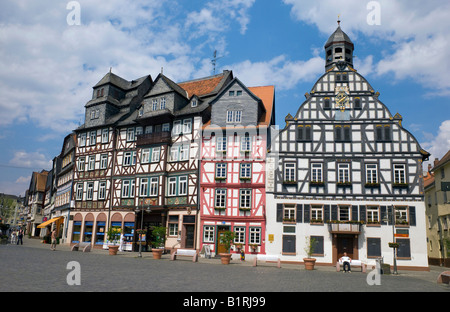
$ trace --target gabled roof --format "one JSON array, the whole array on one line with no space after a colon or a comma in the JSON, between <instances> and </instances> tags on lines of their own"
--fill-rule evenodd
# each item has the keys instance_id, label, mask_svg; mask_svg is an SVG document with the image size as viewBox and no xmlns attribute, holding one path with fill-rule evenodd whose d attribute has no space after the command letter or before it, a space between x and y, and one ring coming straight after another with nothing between
<instances>
[{"instance_id":1,"label":"gabled roof","mask_svg":"<svg viewBox=\"0 0 450 312\"><path fill-rule=\"evenodd\" d=\"M265 112L262 114L261 118L257 124L262 125L270 126L275 119L274 113L275 114L274 106L275 102L275 86L260 86L258 87L249 87L248 89L259 98L261 99L263 104L265 108Z\"/></svg>"},{"instance_id":2,"label":"gabled roof","mask_svg":"<svg viewBox=\"0 0 450 312\"><path fill-rule=\"evenodd\" d=\"M434 171L443 166L450 161L450 149L434 166L432 169L432 171Z\"/></svg>"},{"instance_id":3,"label":"gabled roof","mask_svg":"<svg viewBox=\"0 0 450 312\"><path fill-rule=\"evenodd\" d=\"M213 94L218 92L223 86L229 76L232 78L232 71L224 71L223 73L216 75L179 83L177 84L187 92L188 98L190 98L194 95L201 97Z\"/></svg>"}]
</instances>

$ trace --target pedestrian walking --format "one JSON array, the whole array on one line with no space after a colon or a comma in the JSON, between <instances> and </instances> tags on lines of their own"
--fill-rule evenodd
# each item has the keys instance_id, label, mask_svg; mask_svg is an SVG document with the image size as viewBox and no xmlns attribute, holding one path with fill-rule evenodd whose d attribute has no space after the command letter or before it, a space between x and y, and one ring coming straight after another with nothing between
<instances>
[{"instance_id":1,"label":"pedestrian walking","mask_svg":"<svg viewBox=\"0 0 450 312\"><path fill-rule=\"evenodd\" d=\"M18 232L17 246L18 244L19 246L19 241L22 246L23 244L23 234L24 234L22 229L20 228Z\"/></svg>"},{"instance_id":2,"label":"pedestrian walking","mask_svg":"<svg viewBox=\"0 0 450 312\"><path fill-rule=\"evenodd\" d=\"M16 243L17 235L17 230L13 229L13 231L11 233L11 244L15 244Z\"/></svg>"},{"instance_id":3,"label":"pedestrian walking","mask_svg":"<svg viewBox=\"0 0 450 312\"><path fill-rule=\"evenodd\" d=\"M56 228L54 228L51 234L51 250L55 251L56 249L56 245L57 241L56 236Z\"/></svg>"}]
</instances>

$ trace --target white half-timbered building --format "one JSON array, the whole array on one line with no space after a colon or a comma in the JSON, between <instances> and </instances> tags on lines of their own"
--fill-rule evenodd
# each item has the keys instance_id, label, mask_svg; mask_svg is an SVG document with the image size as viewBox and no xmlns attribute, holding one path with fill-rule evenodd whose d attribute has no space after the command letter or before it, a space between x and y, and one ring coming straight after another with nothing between
<instances>
[{"instance_id":1,"label":"white half-timbered building","mask_svg":"<svg viewBox=\"0 0 450 312\"><path fill-rule=\"evenodd\" d=\"M392 114L368 81L353 68L353 44L349 37L338 27L325 44L326 61L325 72L317 81L296 113L286 117L286 124L273 143L268 161L268 170L274 170L267 178L267 200L268 214L266 250L268 254L279 254L284 261L303 261L307 239L314 238L316 243L313 255L318 263L335 264L345 251L353 259L358 259L369 264L375 264L376 259L383 257L385 263L393 264L393 248L388 247L390 242L398 242L397 265L403 267L427 268L427 259L423 187L422 182L422 163L429 155L419 144L412 134L402 126L401 114Z\"/></svg>"}]
</instances>

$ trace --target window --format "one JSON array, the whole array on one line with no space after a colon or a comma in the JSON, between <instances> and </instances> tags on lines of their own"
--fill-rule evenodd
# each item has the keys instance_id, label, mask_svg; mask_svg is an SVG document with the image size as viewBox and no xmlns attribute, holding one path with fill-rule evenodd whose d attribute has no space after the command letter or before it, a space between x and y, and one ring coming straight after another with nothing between
<instances>
[{"instance_id":1,"label":"window","mask_svg":"<svg viewBox=\"0 0 450 312\"><path fill-rule=\"evenodd\" d=\"M226 206L226 189L216 189L215 192L215 207L218 208L225 208Z\"/></svg>"},{"instance_id":2,"label":"window","mask_svg":"<svg viewBox=\"0 0 450 312\"><path fill-rule=\"evenodd\" d=\"M175 145L170 148L170 161L185 161L189 159L189 145Z\"/></svg>"},{"instance_id":3,"label":"window","mask_svg":"<svg viewBox=\"0 0 450 312\"><path fill-rule=\"evenodd\" d=\"M241 137L241 151L244 152L249 152L251 149L251 138L248 136L243 136L245 137Z\"/></svg>"},{"instance_id":4,"label":"window","mask_svg":"<svg viewBox=\"0 0 450 312\"><path fill-rule=\"evenodd\" d=\"M227 167L226 163L216 163L216 179L226 179L227 171Z\"/></svg>"},{"instance_id":5,"label":"window","mask_svg":"<svg viewBox=\"0 0 450 312\"><path fill-rule=\"evenodd\" d=\"M109 135L109 130L107 129L102 129L102 133L101 140L102 143L108 143Z\"/></svg>"},{"instance_id":6,"label":"window","mask_svg":"<svg viewBox=\"0 0 450 312\"><path fill-rule=\"evenodd\" d=\"M157 99L153 99L152 102L152 111L156 111L158 108L158 101Z\"/></svg>"},{"instance_id":7,"label":"window","mask_svg":"<svg viewBox=\"0 0 450 312\"><path fill-rule=\"evenodd\" d=\"M284 166L284 181L287 182L296 182L296 177L295 173L296 169L295 163L285 163Z\"/></svg>"},{"instance_id":8,"label":"window","mask_svg":"<svg viewBox=\"0 0 450 312\"><path fill-rule=\"evenodd\" d=\"M338 183L349 183L350 181L350 164L346 163L339 163L338 166Z\"/></svg>"},{"instance_id":9,"label":"window","mask_svg":"<svg viewBox=\"0 0 450 312\"><path fill-rule=\"evenodd\" d=\"M297 140L300 141L311 141L312 139L312 129L311 125L299 125L297 128Z\"/></svg>"},{"instance_id":10,"label":"window","mask_svg":"<svg viewBox=\"0 0 450 312\"><path fill-rule=\"evenodd\" d=\"M78 183L76 186L76 200L82 200L83 198L83 183Z\"/></svg>"},{"instance_id":11,"label":"window","mask_svg":"<svg viewBox=\"0 0 450 312\"><path fill-rule=\"evenodd\" d=\"M250 227L249 230L249 244L255 244L259 245L261 242L261 228L254 227Z\"/></svg>"},{"instance_id":12,"label":"window","mask_svg":"<svg viewBox=\"0 0 450 312\"><path fill-rule=\"evenodd\" d=\"M162 97L160 100L160 109L165 109L166 107L166 101L165 97Z\"/></svg>"},{"instance_id":13,"label":"window","mask_svg":"<svg viewBox=\"0 0 450 312\"><path fill-rule=\"evenodd\" d=\"M91 131L90 134L90 138L89 136L90 141L90 145L95 145L96 143L96 131Z\"/></svg>"},{"instance_id":14,"label":"window","mask_svg":"<svg viewBox=\"0 0 450 312\"><path fill-rule=\"evenodd\" d=\"M107 154L102 154L100 157L100 169L105 169L107 168L108 156Z\"/></svg>"},{"instance_id":15,"label":"window","mask_svg":"<svg viewBox=\"0 0 450 312\"><path fill-rule=\"evenodd\" d=\"M335 127L335 141L338 142L347 142L351 141L351 129L349 125L343 125L345 126L338 125L336 126Z\"/></svg>"},{"instance_id":16,"label":"window","mask_svg":"<svg viewBox=\"0 0 450 312\"><path fill-rule=\"evenodd\" d=\"M239 208L250 209L251 207L251 190L245 189L241 189L240 192L240 204Z\"/></svg>"},{"instance_id":17,"label":"window","mask_svg":"<svg viewBox=\"0 0 450 312\"><path fill-rule=\"evenodd\" d=\"M98 199L101 200L105 199L106 195L106 181L105 183L104 181L99 183L98 195Z\"/></svg>"},{"instance_id":18,"label":"window","mask_svg":"<svg viewBox=\"0 0 450 312\"><path fill-rule=\"evenodd\" d=\"M232 123L233 121L234 116L233 115L233 111L227 111L227 123Z\"/></svg>"},{"instance_id":19,"label":"window","mask_svg":"<svg viewBox=\"0 0 450 312\"><path fill-rule=\"evenodd\" d=\"M356 97L354 101L354 109L359 109L363 108L361 106L361 99L358 97Z\"/></svg>"},{"instance_id":20,"label":"window","mask_svg":"<svg viewBox=\"0 0 450 312\"><path fill-rule=\"evenodd\" d=\"M181 120L177 120L173 122L172 136L173 135L179 135L181 132Z\"/></svg>"},{"instance_id":21,"label":"window","mask_svg":"<svg viewBox=\"0 0 450 312\"><path fill-rule=\"evenodd\" d=\"M245 232L246 228L244 227L234 227L234 234L235 232L234 243L237 244L245 244Z\"/></svg>"},{"instance_id":22,"label":"window","mask_svg":"<svg viewBox=\"0 0 450 312\"><path fill-rule=\"evenodd\" d=\"M408 225L408 207L404 206L396 206L395 208L394 206L395 214L395 223L398 225Z\"/></svg>"},{"instance_id":23,"label":"window","mask_svg":"<svg viewBox=\"0 0 450 312\"><path fill-rule=\"evenodd\" d=\"M312 182L323 182L322 165L321 163L313 163L311 166L311 172Z\"/></svg>"},{"instance_id":24,"label":"window","mask_svg":"<svg viewBox=\"0 0 450 312\"><path fill-rule=\"evenodd\" d=\"M338 214L339 220L340 221L350 221L351 215L351 207L349 206L338 206L338 210L339 216Z\"/></svg>"},{"instance_id":25,"label":"window","mask_svg":"<svg viewBox=\"0 0 450 312\"><path fill-rule=\"evenodd\" d=\"M158 194L158 177L154 177L150 178L150 196L157 196Z\"/></svg>"},{"instance_id":26,"label":"window","mask_svg":"<svg viewBox=\"0 0 450 312\"><path fill-rule=\"evenodd\" d=\"M130 166L135 164L135 157L134 152L125 152L124 155L123 162L123 166Z\"/></svg>"},{"instance_id":27,"label":"window","mask_svg":"<svg viewBox=\"0 0 450 312\"><path fill-rule=\"evenodd\" d=\"M322 223L323 221L323 206L321 205L311 205L311 217L310 222L313 223Z\"/></svg>"},{"instance_id":28,"label":"window","mask_svg":"<svg viewBox=\"0 0 450 312\"><path fill-rule=\"evenodd\" d=\"M378 224L380 223L379 214L379 207L377 206L367 206L367 223L370 224Z\"/></svg>"},{"instance_id":29,"label":"window","mask_svg":"<svg viewBox=\"0 0 450 312\"><path fill-rule=\"evenodd\" d=\"M235 91L229 91L229 96L234 96L235 95Z\"/></svg>"},{"instance_id":30,"label":"window","mask_svg":"<svg viewBox=\"0 0 450 312\"><path fill-rule=\"evenodd\" d=\"M149 148L144 148L146 149L142 149L141 156L141 163L149 163L150 159L150 153L151 149Z\"/></svg>"},{"instance_id":31,"label":"window","mask_svg":"<svg viewBox=\"0 0 450 312\"><path fill-rule=\"evenodd\" d=\"M367 256L368 258L379 257L381 256L381 239L379 238L367 238Z\"/></svg>"},{"instance_id":32,"label":"window","mask_svg":"<svg viewBox=\"0 0 450 312\"><path fill-rule=\"evenodd\" d=\"M80 147L84 147L86 144L86 133L82 133L80 136L79 145Z\"/></svg>"},{"instance_id":33,"label":"window","mask_svg":"<svg viewBox=\"0 0 450 312\"><path fill-rule=\"evenodd\" d=\"M134 193L135 181L133 180L123 180L122 185L122 198L130 198L134 197Z\"/></svg>"},{"instance_id":34,"label":"window","mask_svg":"<svg viewBox=\"0 0 450 312\"><path fill-rule=\"evenodd\" d=\"M160 131L165 132L169 132L170 130L170 123L163 123L162 126L162 130Z\"/></svg>"},{"instance_id":35,"label":"window","mask_svg":"<svg viewBox=\"0 0 450 312\"><path fill-rule=\"evenodd\" d=\"M242 179L246 179L250 180L251 178L251 172L252 164L250 163L241 163L240 166L240 178Z\"/></svg>"},{"instance_id":36,"label":"window","mask_svg":"<svg viewBox=\"0 0 450 312\"><path fill-rule=\"evenodd\" d=\"M160 159L160 147L156 147L152 148L152 156L151 161L154 162L158 162Z\"/></svg>"},{"instance_id":37,"label":"window","mask_svg":"<svg viewBox=\"0 0 450 312\"><path fill-rule=\"evenodd\" d=\"M187 145L181 145L180 148L180 161L185 161L189 159L189 147L191 146Z\"/></svg>"},{"instance_id":38,"label":"window","mask_svg":"<svg viewBox=\"0 0 450 312\"><path fill-rule=\"evenodd\" d=\"M188 134L191 133L192 129L192 123L191 119L184 119L183 122L183 132L184 134Z\"/></svg>"},{"instance_id":39,"label":"window","mask_svg":"<svg viewBox=\"0 0 450 312\"><path fill-rule=\"evenodd\" d=\"M324 110L329 110L331 109L330 98L325 98L324 101L324 107L323 105Z\"/></svg>"},{"instance_id":40,"label":"window","mask_svg":"<svg viewBox=\"0 0 450 312\"><path fill-rule=\"evenodd\" d=\"M91 200L93 199L93 195L94 183L92 182L88 182L87 185L87 191L86 198L87 200Z\"/></svg>"},{"instance_id":41,"label":"window","mask_svg":"<svg viewBox=\"0 0 450 312\"><path fill-rule=\"evenodd\" d=\"M377 164L366 164L366 183L369 184L377 184L378 182L377 168Z\"/></svg>"},{"instance_id":42,"label":"window","mask_svg":"<svg viewBox=\"0 0 450 312\"><path fill-rule=\"evenodd\" d=\"M197 107L198 103L197 100L193 100L191 103L191 107Z\"/></svg>"},{"instance_id":43,"label":"window","mask_svg":"<svg viewBox=\"0 0 450 312\"><path fill-rule=\"evenodd\" d=\"M88 165L88 170L91 171L95 169L95 156L89 156Z\"/></svg>"},{"instance_id":44,"label":"window","mask_svg":"<svg viewBox=\"0 0 450 312\"><path fill-rule=\"evenodd\" d=\"M78 160L78 171L82 172L83 171L85 170L85 157L80 157Z\"/></svg>"},{"instance_id":45,"label":"window","mask_svg":"<svg viewBox=\"0 0 450 312\"><path fill-rule=\"evenodd\" d=\"M170 177L168 180L168 196L176 196L177 178L175 177Z\"/></svg>"},{"instance_id":46,"label":"window","mask_svg":"<svg viewBox=\"0 0 450 312\"><path fill-rule=\"evenodd\" d=\"M187 195L188 182L187 176L183 176L179 177L179 195Z\"/></svg>"},{"instance_id":47,"label":"window","mask_svg":"<svg viewBox=\"0 0 450 312\"><path fill-rule=\"evenodd\" d=\"M225 152L227 148L227 138L225 137L217 137L216 151L221 152Z\"/></svg>"},{"instance_id":48,"label":"window","mask_svg":"<svg viewBox=\"0 0 450 312\"><path fill-rule=\"evenodd\" d=\"M128 128L127 131L127 142L130 142L135 140L135 129L133 128Z\"/></svg>"},{"instance_id":49,"label":"window","mask_svg":"<svg viewBox=\"0 0 450 312\"><path fill-rule=\"evenodd\" d=\"M142 135L143 131L143 127L139 126L137 127L136 128L135 133L135 137L136 139L138 135Z\"/></svg>"},{"instance_id":50,"label":"window","mask_svg":"<svg viewBox=\"0 0 450 312\"><path fill-rule=\"evenodd\" d=\"M283 207L283 221L288 222L295 222L296 214L296 205L294 204L284 204Z\"/></svg>"},{"instance_id":51,"label":"window","mask_svg":"<svg viewBox=\"0 0 450 312\"><path fill-rule=\"evenodd\" d=\"M229 123L241 123L242 111L227 111L227 115L226 122Z\"/></svg>"},{"instance_id":52,"label":"window","mask_svg":"<svg viewBox=\"0 0 450 312\"><path fill-rule=\"evenodd\" d=\"M375 131L376 141L382 141L380 142L387 141L391 141L391 127L388 125L376 125Z\"/></svg>"},{"instance_id":53,"label":"window","mask_svg":"<svg viewBox=\"0 0 450 312\"><path fill-rule=\"evenodd\" d=\"M173 216L169 216L169 236L178 236L178 228L179 216L177 215Z\"/></svg>"},{"instance_id":54,"label":"window","mask_svg":"<svg viewBox=\"0 0 450 312\"><path fill-rule=\"evenodd\" d=\"M204 226L203 235L203 242L206 243L214 243L215 226Z\"/></svg>"},{"instance_id":55,"label":"window","mask_svg":"<svg viewBox=\"0 0 450 312\"><path fill-rule=\"evenodd\" d=\"M405 169L405 165L403 164L394 164L394 183L397 184L406 184L406 178Z\"/></svg>"},{"instance_id":56,"label":"window","mask_svg":"<svg viewBox=\"0 0 450 312\"><path fill-rule=\"evenodd\" d=\"M140 191L139 193L141 197L144 197L148 195L148 178L141 178L140 183Z\"/></svg>"}]
</instances>

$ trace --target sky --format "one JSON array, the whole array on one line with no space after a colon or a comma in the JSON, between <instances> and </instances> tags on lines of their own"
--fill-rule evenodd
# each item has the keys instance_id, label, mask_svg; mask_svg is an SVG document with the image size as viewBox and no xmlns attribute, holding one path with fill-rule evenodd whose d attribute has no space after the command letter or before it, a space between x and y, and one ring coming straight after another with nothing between
<instances>
[{"instance_id":1,"label":"sky","mask_svg":"<svg viewBox=\"0 0 450 312\"><path fill-rule=\"evenodd\" d=\"M316 81L325 71L324 44L337 27L338 15L342 30L348 34L355 45L354 68L367 79L392 114L400 113L403 117L403 126L413 134L424 149L432 154L430 159L441 158L450 148L450 31L450 2L445 0L374 1L356 0L335 1L323 0L113 0L104 1L82 0L75 1L54 0L1 0L0 6L0 193L24 196L33 171L49 170L53 158L61 152L64 137L84 122L84 106L92 95L92 87L110 70L124 79L131 80L148 75L155 79L162 69L166 76L177 82L213 75L215 71L211 61L217 50L215 74L228 69L248 87L275 85L276 123L283 127L286 114L295 114Z\"/></svg>"}]
</instances>

